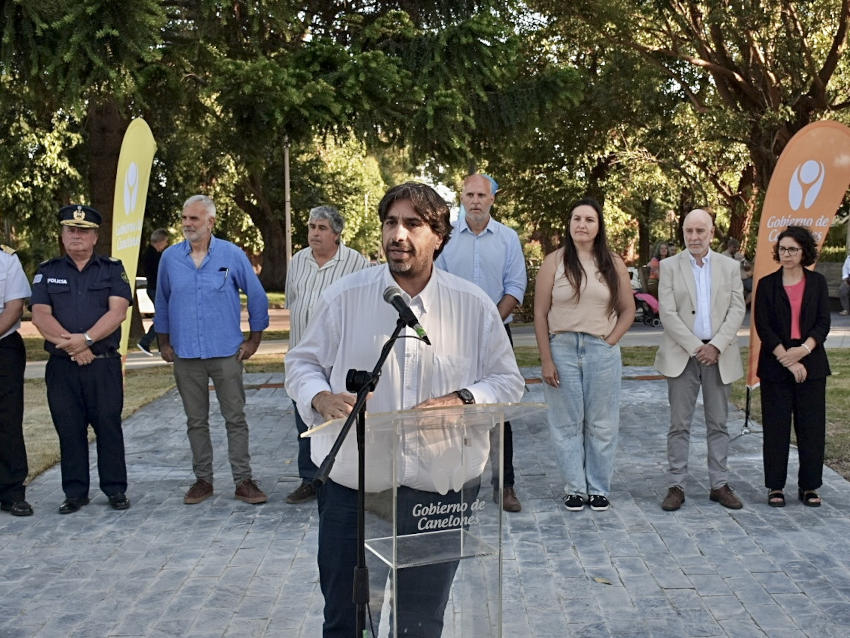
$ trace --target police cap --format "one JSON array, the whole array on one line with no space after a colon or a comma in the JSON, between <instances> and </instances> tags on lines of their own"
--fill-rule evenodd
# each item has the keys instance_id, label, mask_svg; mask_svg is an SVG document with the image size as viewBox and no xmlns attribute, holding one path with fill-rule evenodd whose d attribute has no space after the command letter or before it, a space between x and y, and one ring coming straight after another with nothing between
<instances>
[{"instance_id":1,"label":"police cap","mask_svg":"<svg viewBox=\"0 0 850 638\"><path fill-rule=\"evenodd\" d=\"M61 208L59 212L59 220L61 225L85 228L98 228L102 221L102 217L100 213L93 208L83 205L73 204Z\"/></svg>"}]
</instances>

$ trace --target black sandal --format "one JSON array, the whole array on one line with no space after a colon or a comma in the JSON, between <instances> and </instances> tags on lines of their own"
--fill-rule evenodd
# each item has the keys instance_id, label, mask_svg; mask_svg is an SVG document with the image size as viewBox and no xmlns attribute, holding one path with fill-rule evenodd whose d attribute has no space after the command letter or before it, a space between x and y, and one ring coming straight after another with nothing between
<instances>
[{"instance_id":1,"label":"black sandal","mask_svg":"<svg viewBox=\"0 0 850 638\"><path fill-rule=\"evenodd\" d=\"M784 494L782 490L770 490L768 494L768 505L772 507L784 507L786 503Z\"/></svg>"},{"instance_id":2,"label":"black sandal","mask_svg":"<svg viewBox=\"0 0 850 638\"><path fill-rule=\"evenodd\" d=\"M822 502L818 494L815 490L804 490L800 489L798 494L800 500L805 506L812 507L820 507Z\"/></svg>"}]
</instances>

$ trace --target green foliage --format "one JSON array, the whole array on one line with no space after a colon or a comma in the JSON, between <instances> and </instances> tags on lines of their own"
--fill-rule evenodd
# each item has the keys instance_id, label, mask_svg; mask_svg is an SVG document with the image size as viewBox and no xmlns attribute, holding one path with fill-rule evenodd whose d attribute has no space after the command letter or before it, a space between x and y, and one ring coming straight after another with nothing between
<instances>
[{"instance_id":1,"label":"green foliage","mask_svg":"<svg viewBox=\"0 0 850 638\"><path fill-rule=\"evenodd\" d=\"M77 122L67 114L57 113L51 120L51 127L47 130L42 129L27 110L4 110L0 111L0 126L5 152L0 155L0 217L2 224L3 241L12 244L17 250L26 271L33 274L37 263L55 255L58 244L57 207L52 196L66 198L79 194L82 187L82 178L73 163L75 148L83 141L76 129Z\"/></svg>"},{"instance_id":2,"label":"green foliage","mask_svg":"<svg viewBox=\"0 0 850 638\"><path fill-rule=\"evenodd\" d=\"M811 121L825 117L847 120L848 63L844 51L850 14L847 4L824 0L795 3L781 1L730 3L688 1L647 3L641 0L594 0L574 4L542 0L529 2L529 6L547 16L552 31L572 45L570 52L577 59L590 59L597 67L616 66L622 55L635 57L638 73L623 73L624 78L646 79L647 69L660 77L656 84L645 84L627 103L647 104L653 99L678 98L684 108L652 110L651 114L670 117L657 130L665 132L668 160L677 160L680 168L664 169L668 176L687 179L679 198L681 204L703 198L699 191L714 190L705 200L722 205L728 215L729 232L738 237L747 237L756 227L758 207L778 157L791 136ZM653 153L665 165L663 154ZM648 138L647 150L654 149ZM599 104L605 114L604 100Z\"/></svg>"}]
</instances>

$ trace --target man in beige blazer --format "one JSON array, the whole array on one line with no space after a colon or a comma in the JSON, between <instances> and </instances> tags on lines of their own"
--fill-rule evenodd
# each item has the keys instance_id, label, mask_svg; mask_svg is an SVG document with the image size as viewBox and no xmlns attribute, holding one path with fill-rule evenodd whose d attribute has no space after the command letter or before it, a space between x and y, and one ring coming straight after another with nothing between
<instances>
[{"instance_id":1,"label":"man in beige blazer","mask_svg":"<svg viewBox=\"0 0 850 638\"><path fill-rule=\"evenodd\" d=\"M685 501L684 482L687 475L690 430L698 393L702 387L707 436L710 499L732 509L740 509L743 505L727 483L727 458L729 439L727 424L730 384L744 375L736 335L744 317L745 309L739 262L710 250L714 229L712 217L703 209L695 209L686 215L682 231L688 249L660 262L659 291L660 317L664 327L662 343L656 355L655 366L667 379L671 418L668 440L669 488L661 507L666 511L678 510Z\"/></svg>"}]
</instances>

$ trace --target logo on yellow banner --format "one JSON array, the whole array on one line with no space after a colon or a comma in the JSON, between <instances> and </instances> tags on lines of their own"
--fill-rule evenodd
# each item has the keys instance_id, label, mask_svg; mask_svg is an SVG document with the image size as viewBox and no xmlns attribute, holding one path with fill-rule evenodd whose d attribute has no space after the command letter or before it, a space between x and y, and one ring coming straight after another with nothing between
<instances>
[{"instance_id":1,"label":"logo on yellow banner","mask_svg":"<svg viewBox=\"0 0 850 638\"><path fill-rule=\"evenodd\" d=\"M113 204L113 223L112 256L122 261L134 294L137 266L149 179L156 145L149 127L143 119L137 118L130 123L123 140L119 158ZM124 356L127 351L131 312L122 325L120 351Z\"/></svg>"}]
</instances>

